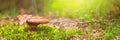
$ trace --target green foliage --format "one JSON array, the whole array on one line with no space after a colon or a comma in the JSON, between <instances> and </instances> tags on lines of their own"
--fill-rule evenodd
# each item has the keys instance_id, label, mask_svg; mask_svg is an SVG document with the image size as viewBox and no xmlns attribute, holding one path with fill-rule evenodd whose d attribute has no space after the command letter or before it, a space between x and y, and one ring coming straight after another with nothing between
<instances>
[{"instance_id":1,"label":"green foliage","mask_svg":"<svg viewBox=\"0 0 120 40\"><path fill-rule=\"evenodd\" d=\"M55 0L50 4L48 4L50 5L44 8L46 9L45 12L48 11L56 12L55 13L56 15L62 17L71 17L75 18L78 17L76 18L86 19L91 21L95 21L93 20L93 16L94 14L98 16L103 17L107 14L105 14L107 10L108 12L110 8L114 6L112 6L114 1L115 0Z\"/></svg>"},{"instance_id":2,"label":"green foliage","mask_svg":"<svg viewBox=\"0 0 120 40\"><path fill-rule=\"evenodd\" d=\"M108 27L105 31L106 32L103 39L106 40L114 39L117 40L115 36L118 35L119 35L120 31L119 33L120 29L119 30L120 26L119 23L120 25L119 21L113 21L115 22L110 22L109 26Z\"/></svg>"},{"instance_id":3,"label":"green foliage","mask_svg":"<svg viewBox=\"0 0 120 40\"><path fill-rule=\"evenodd\" d=\"M67 37L75 35L81 35L82 33L83 32L79 29L66 29L60 28L62 29L57 29L53 27L51 27L47 25L39 25L37 29L39 30L35 31L26 31L28 30L28 26L26 25L19 26L13 23L9 24L2 24L0 27L0 39L3 40L63 40Z\"/></svg>"},{"instance_id":4,"label":"green foliage","mask_svg":"<svg viewBox=\"0 0 120 40\"><path fill-rule=\"evenodd\" d=\"M12 17L16 17L19 13L17 9L15 8L11 9L10 11L6 10L7 11L4 10L0 12L0 18L4 17L8 17L8 18Z\"/></svg>"}]
</instances>

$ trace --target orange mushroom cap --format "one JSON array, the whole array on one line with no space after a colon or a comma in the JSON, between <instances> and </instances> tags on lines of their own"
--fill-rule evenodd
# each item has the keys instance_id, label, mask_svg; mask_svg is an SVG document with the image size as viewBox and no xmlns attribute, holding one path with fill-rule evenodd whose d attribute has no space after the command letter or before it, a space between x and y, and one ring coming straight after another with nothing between
<instances>
[{"instance_id":1,"label":"orange mushroom cap","mask_svg":"<svg viewBox=\"0 0 120 40\"><path fill-rule=\"evenodd\" d=\"M41 24L45 24L49 22L50 21L46 18L39 16L34 16L27 20L28 24L29 23Z\"/></svg>"}]
</instances>

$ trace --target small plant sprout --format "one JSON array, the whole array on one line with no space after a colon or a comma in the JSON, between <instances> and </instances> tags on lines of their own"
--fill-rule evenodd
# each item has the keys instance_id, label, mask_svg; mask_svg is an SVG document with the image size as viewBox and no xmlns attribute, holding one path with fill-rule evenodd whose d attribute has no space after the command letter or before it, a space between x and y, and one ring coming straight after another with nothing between
<instances>
[{"instance_id":1,"label":"small plant sprout","mask_svg":"<svg viewBox=\"0 0 120 40\"><path fill-rule=\"evenodd\" d=\"M32 15L24 14L19 15L17 17L17 21L19 25L21 25L27 21L28 19L32 17Z\"/></svg>"}]
</instances>

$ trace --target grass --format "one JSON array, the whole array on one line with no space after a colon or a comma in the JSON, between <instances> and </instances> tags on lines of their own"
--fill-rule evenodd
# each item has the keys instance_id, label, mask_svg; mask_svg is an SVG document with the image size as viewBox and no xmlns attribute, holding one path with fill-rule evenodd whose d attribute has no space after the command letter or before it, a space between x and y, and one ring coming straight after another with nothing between
<instances>
[{"instance_id":1,"label":"grass","mask_svg":"<svg viewBox=\"0 0 120 40\"><path fill-rule=\"evenodd\" d=\"M11 9L13 10L4 10L0 12L0 18L4 17L8 17L8 18L12 17L16 17L19 13L17 9L15 8Z\"/></svg>"},{"instance_id":2,"label":"grass","mask_svg":"<svg viewBox=\"0 0 120 40\"><path fill-rule=\"evenodd\" d=\"M60 28L62 29L57 29L53 27L51 27L47 25L40 25L38 26L38 30L36 31L31 31L33 32L27 31L28 27L27 25L18 26L18 25L12 23L10 24L4 24L0 26L0 39L3 40L63 40L67 38L68 37L76 35L81 35L82 33L83 32L79 29L66 29Z\"/></svg>"},{"instance_id":3,"label":"grass","mask_svg":"<svg viewBox=\"0 0 120 40\"><path fill-rule=\"evenodd\" d=\"M109 26L107 27L109 28L104 31L106 32L103 39L106 40L119 40L117 39L115 38L117 37L114 37L120 35L120 33L119 35L120 31L119 33L120 29L118 28L120 28L119 21L113 21L115 22L110 22ZM120 38L119 37L119 39L120 39Z\"/></svg>"}]
</instances>

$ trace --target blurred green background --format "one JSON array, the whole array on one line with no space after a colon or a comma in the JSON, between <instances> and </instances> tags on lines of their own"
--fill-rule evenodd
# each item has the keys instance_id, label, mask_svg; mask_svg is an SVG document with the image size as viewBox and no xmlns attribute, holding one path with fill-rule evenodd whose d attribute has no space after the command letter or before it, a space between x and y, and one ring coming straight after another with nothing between
<instances>
[{"instance_id":1,"label":"blurred green background","mask_svg":"<svg viewBox=\"0 0 120 40\"><path fill-rule=\"evenodd\" d=\"M2 15L15 16L19 14L18 9L19 8L21 7L27 10L30 10L36 12L31 14L38 14L36 15L41 14L45 14L49 15L47 14L51 13L57 17L66 17L75 18L86 19L92 21L96 20L96 17L98 21L99 20L106 18L107 15L107 18L109 14L111 19L111 15L114 16L114 15L118 17L118 14L120 14L119 11L120 6L119 5L120 1L118 0L28 0L30 1L26 0L0 0L0 6L1 4L0 9L0 13L2 17Z\"/></svg>"}]
</instances>

